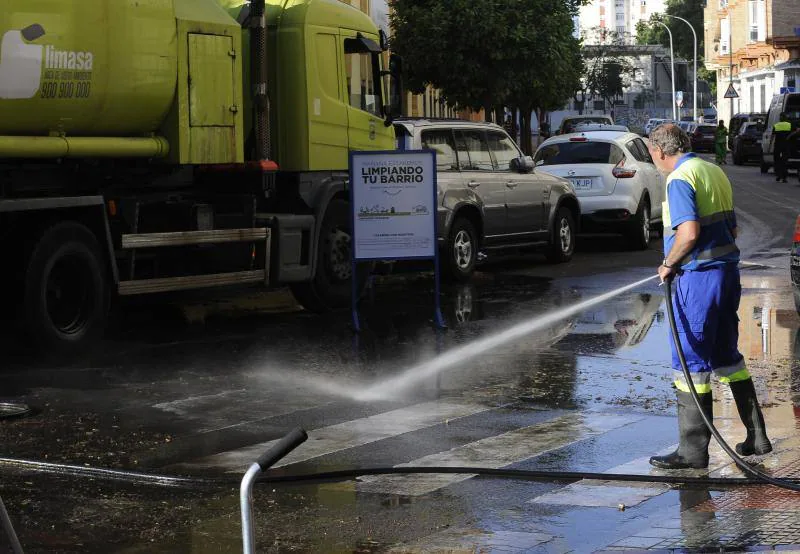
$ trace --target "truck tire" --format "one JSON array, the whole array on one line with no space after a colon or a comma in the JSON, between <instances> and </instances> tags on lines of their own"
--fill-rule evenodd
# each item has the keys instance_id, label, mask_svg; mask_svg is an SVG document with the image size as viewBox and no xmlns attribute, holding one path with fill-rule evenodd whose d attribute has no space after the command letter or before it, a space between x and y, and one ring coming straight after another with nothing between
<instances>
[{"instance_id":1,"label":"truck tire","mask_svg":"<svg viewBox=\"0 0 800 554\"><path fill-rule=\"evenodd\" d=\"M627 234L628 241L632 249L637 250L644 250L648 248L651 234L650 205L648 197L646 195L642 200L636 214L631 222L629 230Z\"/></svg>"},{"instance_id":2,"label":"truck tire","mask_svg":"<svg viewBox=\"0 0 800 554\"><path fill-rule=\"evenodd\" d=\"M109 283L107 267L96 238L91 231L79 223L68 222L55 225L45 231L34 248L27 265L24 295L24 307L27 331L33 341L44 354L73 355L83 351L103 334L108 316L109 300Z\"/></svg>"},{"instance_id":3,"label":"truck tire","mask_svg":"<svg viewBox=\"0 0 800 554\"><path fill-rule=\"evenodd\" d=\"M323 313L345 309L351 306L352 287L351 278L352 274L351 253L351 224L349 203L341 199L333 199L326 208L321 224L317 256L316 271L311 281L289 285L295 298L306 310L316 313ZM366 288L370 268L369 264L359 263L357 276L359 287L359 298Z\"/></svg>"},{"instance_id":4,"label":"truck tire","mask_svg":"<svg viewBox=\"0 0 800 554\"><path fill-rule=\"evenodd\" d=\"M576 234L576 225L571 211L565 207L560 207L556 215L550 241L546 255L547 260L552 263L563 263L571 260L575 248Z\"/></svg>"},{"instance_id":5,"label":"truck tire","mask_svg":"<svg viewBox=\"0 0 800 554\"><path fill-rule=\"evenodd\" d=\"M447 280L457 282L466 282L470 280L475 269L479 249L478 235L474 225L468 218L461 216L453 222L444 248L442 270Z\"/></svg>"}]
</instances>

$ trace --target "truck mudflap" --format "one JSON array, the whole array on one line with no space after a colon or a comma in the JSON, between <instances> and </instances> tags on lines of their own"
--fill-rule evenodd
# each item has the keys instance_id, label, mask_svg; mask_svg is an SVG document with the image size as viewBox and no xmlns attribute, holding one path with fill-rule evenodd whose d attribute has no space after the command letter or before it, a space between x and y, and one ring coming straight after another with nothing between
<instances>
[{"instance_id":1,"label":"truck mudflap","mask_svg":"<svg viewBox=\"0 0 800 554\"><path fill-rule=\"evenodd\" d=\"M293 283L310 281L313 274L313 262L316 255L315 242L315 217L311 215L303 215L268 213L257 213L256 220L272 230L272 255L270 261L270 277L273 284Z\"/></svg>"}]
</instances>

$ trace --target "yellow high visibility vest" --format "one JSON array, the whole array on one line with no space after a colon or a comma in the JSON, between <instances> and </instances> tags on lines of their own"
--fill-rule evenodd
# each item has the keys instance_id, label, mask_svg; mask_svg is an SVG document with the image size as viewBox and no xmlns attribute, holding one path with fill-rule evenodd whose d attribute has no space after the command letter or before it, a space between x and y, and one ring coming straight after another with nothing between
<instances>
[{"instance_id":1,"label":"yellow high visibility vest","mask_svg":"<svg viewBox=\"0 0 800 554\"><path fill-rule=\"evenodd\" d=\"M731 238L730 242L721 242L717 236L713 242L713 247L704 246L704 235L703 230L718 222L735 219L732 189L729 181L722 169L697 157L692 157L682 162L667 178L665 201L662 206L662 213L665 241L669 241L675 232L672 227L668 197L670 183L675 180L686 181L694 190L701 231L697 246L680 264L685 269L696 269L705 262L723 259L738 251L735 241Z\"/></svg>"}]
</instances>

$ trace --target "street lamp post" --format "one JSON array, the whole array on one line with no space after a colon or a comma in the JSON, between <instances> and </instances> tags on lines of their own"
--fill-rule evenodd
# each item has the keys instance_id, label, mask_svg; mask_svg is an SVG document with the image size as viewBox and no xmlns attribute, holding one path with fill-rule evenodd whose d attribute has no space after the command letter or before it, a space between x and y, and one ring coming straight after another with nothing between
<instances>
[{"instance_id":1,"label":"street lamp post","mask_svg":"<svg viewBox=\"0 0 800 554\"><path fill-rule=\"evenodd\" d=\"M672 101L673 120L677 121L676 107L675 100L675 83L674 64L674 60L673 39L671 31L668 26L663 23L664 22L656 21L654 22L664 27L667 31L669 36L670 46L671 68Z\"/></svg>"},{"instance_id":2,"label":"street lamp post","mask_svg":"<svg viewBox=\"0 0 800 554\"><path fill-rule=\"evenodd\" d=\"M697 70L697 46L698 44L697 35L694 28L688 20L677 16L666 14L662 14L665 16L680 20L687 24L691 30L694 38L694 53L693 70L694 74L693 95L693 121L697 121Z\"/></svg>"}]
</instances>

